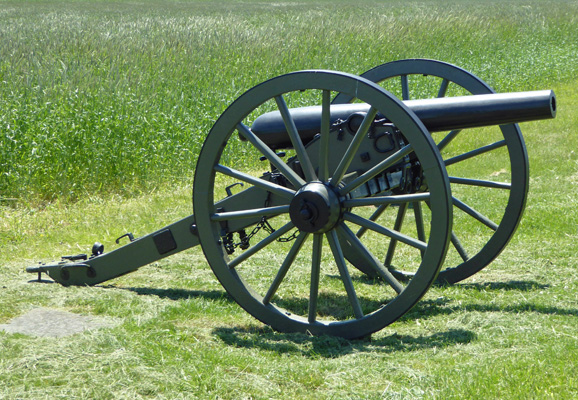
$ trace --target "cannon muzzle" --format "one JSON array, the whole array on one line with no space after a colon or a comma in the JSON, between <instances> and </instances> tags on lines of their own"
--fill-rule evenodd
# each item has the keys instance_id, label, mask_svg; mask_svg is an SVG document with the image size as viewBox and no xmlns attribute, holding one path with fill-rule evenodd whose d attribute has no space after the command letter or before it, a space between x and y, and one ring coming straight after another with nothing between
<instances>
[{"instance_id":1,"label":"cannon muzzle","mask_svg":"<svg viewBox=\"0 0 578 400\"><path fill-rule=\"evenodd\" d=\"M414 112L430 132L508 124L554 118L556 113L556 99L553 91L549 90L496 94L490 94L403 101L405 105ZM280 113L276 111L261 115L254 122L251 128L254 133L270 147L274 149L283 148L288 148L292 146L286 131L285 125ZM290 113L305 145L320 131L321 117L321 106L312 106L291 109ZM352 114L369 111L369 105L364 103L355 103L351 104L337 104L331 105L331 124L339 120L347 120ZM378 114L379 119L384 116Z\"/></svg>"}]
</instances>

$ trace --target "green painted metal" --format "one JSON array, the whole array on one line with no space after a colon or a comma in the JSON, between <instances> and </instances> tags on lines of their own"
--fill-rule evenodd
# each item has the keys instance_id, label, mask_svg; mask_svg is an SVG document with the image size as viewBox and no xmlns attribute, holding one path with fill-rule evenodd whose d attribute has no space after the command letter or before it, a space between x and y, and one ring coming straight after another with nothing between
<instances>
[{"instance_id":1,"label":"green painted metal","mask_svg":"<svg viewBox=\"0 0 578 400\"><path fill-rule=\"evenodd\" d=\"M198 240L194 230L195 221L192 215L177 222L136 240L113 251L84 260L78 260L74 262L63 261L51 264L44 264L27 268L29 273L46 273L55 281L65 286L74 285L94 285L126 274L148 264L176 253L198 245ZM155 242L155 237L158 244L163 238L165 245L159 248Z\"/></svg>"}]
</instances>

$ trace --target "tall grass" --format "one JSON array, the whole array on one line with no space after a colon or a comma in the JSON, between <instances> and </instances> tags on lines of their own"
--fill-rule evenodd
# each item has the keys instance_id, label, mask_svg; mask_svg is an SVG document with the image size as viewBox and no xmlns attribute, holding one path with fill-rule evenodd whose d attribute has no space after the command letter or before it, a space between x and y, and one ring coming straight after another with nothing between
<instances>
[{"instance_id":1,"label":"tall grass","mask_svg":"<svg viewBox=\"0 0 578 400\"><path fill-rule=\"evenodd\" d=\"M334 69L358 74L380 63L409 57L428 57L455 63L485 78L500 91L533 89L572 79L578 71L578 4L574 1L443 2L439 1L412 2L340 1L261 2L147 1L136 4L118 2L80 0L72 1L0 1L0 202L9 199L28 202L78 199L90 193L131 193L190 180L203 139L216 119L234 98L259 82L282 73L309 68Z\"/></svg>"}]
</instances>

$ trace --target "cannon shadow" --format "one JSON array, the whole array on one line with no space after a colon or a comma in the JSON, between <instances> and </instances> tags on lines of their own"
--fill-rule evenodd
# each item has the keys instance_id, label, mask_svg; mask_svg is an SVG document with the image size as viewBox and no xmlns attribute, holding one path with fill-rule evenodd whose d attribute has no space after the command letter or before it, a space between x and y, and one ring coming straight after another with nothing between
<instances>
[{"instance_id":1,"label":"cannon shadow","mask_svg":"<svg viewBox=\"0 0 578 400\"><path fill-rule=\"evenodd\" d=\"M530 301L508 305L504 305L485 303L474 303L462 305L454 307L451 304L451 297L443 297L433 300L422 300L411 310L402 317L399 321L410 320L416 318L426 318L441 315L449 315L457 311L474 312L505 312L514 313L531 312L550 315L573 316L578 316L578 309L566 308L552 306L540 305ZM464 283L459 283L451 286L460 290L486 291L490 292L511 291L529 292L536 290L546 290L551 286L534 281L523 281L513 280L504 282Z\"/></svg>"},{"instance_id":2,"label":"cannon shadow","mask_svg":"<svg viewBox=\"0 0 578 400\"><path fill-rule=\"evenodd\" d=\"M549 314L573 316L578 316L578 309L567 309L559 307L538 305L531 302L520 303L507 306L484 303L480 304L470 304L462 305L458 308L450 306L451 297L443 297L436 299L424 299L398 320L405 321L420 318L428 318L440 315L449 315L459 310L466 311L493 312L510 312L514 313L527 312L534 312L544 314ZM224 291L216 290L209 291L171 288L167 289L161 289L146 287L127 287L122 289L131 291L141 295L155 296L176 301L193 298L203 298L209 300L225 300L232 303L235 301ZM531 281L519 281L515 280L504 282L467 283L453 285L453 287L466 290L485 291L527 291L548 289L549 285ZM283 299L281 306L292 308L307 307L307 299L297 298ZM370 299L361 299L373 308L377 308L378 302ZM335 300L339 303L347 304L347 300L344 296L341 300Z\"/></svg>"},{"instance_id":3,"label":"cannon shadow","mask_svg":"<svg viewBox=\"0 0 578 400\"><path fill-rule=\"evenodd\" d=\"M357 340L351 340L328 336L314 336L297 333L280 333L267 326L239 327L217 327L211 332L227 345L243 348L254 348L281 353L293 354L307 357L336 358L355 352L390 353L404 351L417 351L430 348L440 348L470 343L476 339L476 334L472 331L464 329L451 329L429 335L419 336L394 334L376 339L370 337ZM529 302L506 305L500 305L485 303L477 303L453 305L451 297L440 297L436 299L424 299L397 321L406 322L418 319L427 319L442 315L449 315L459 312L505 312L517 314L526 312L553 315L578 316L578 309L544 306ZM197 298L231 302L235 302L226 292L218 290L162 289L143 287L122 288L146 296L154 296L175 301ZM546 289L550 286L533 281L509 281L507 282L463 283L452 286L461 290L486 291L519 291L526 292ZM306 300L298 298L284 300L285 307L306 307Z\"/></svg>"},{"instance_id":4,"label":"cannon shadow","mask_svg":"<svg viewBox=\"0 0 578 400\"><path fill-rule=\"evenodd\" d=\"M544 306L529 302L515 304L506 306L486 303L461 305L457 307L451 307L451 297L442 297L435 299L426 299L422 300L406 314L399 319L399 321L406 321L418 318L430 318L440 315L449 315L459 310L469 312L473 311L484 312L509 312L513 313L530 312L553 315L578 316L578 309L569 309L552 306ZM225 291L215 290L208 291L172 288L166 289L161 289L145 287L127 287L123 290L128 290L141 295L155 296L176 301L193 298L203 298L209 300L223 300L233 303L234 301ZM516 281L454 284L453 287L466 290L485 291L527 291L548 289L549 285L544 284L533 281ZM307 308L306 299L298 298L283 299L281 306L294 309L300 307ZM379 302L369 299L362 299L368 304L375 309ZM344 297L336 302L346 304L348 299Z\"/></svg>"},{"instance_id":5,"label":"cannon shadow","mask_svg":"<svg viewBox=\"0 0 578 400\"><path fill-rule=\"evenodd\" d=\"M234 300L224 291L215 290L209 291L184 289L174 288L162 289L147 287L123 287L120 289L132 291L140 295L150 295L173 300L179 300L197 297L209 299L221 299L225 298L232 302ZM495 282L455 284L454 287L479 291L486 290L513 290L522 291L541 290L549 288L549 285L542 284L535 281L508 281L506 282ZM363 276L361 277L354 277L353 280L361 282L365 284L382 284L379 280ZM107 285L98 285L103 288L112 287L117 289L120 287ZM329 275L330 278L341 279L336 275ZM44 280L41 282L52 283L56 283L51 280ZM36 279L29 282L38 282ZM302 300L293 300L296 301L304 301Z\"/></svg>"},{"instance_id":6,"label":"cannon shadow","mask_svg":"<svg viewBox=\"0 0 578 400\"><path fill-rule=\"evenodd\" d=\"M168 299L176 301L194 298L203 298L209 300L225 300L233 303L234 301L225 291L215 290L205 291L201 290L179 289L172 288L166 289L162 289L143 287L125 287L120 289L131 291L139 295L154 296L164 299Z\"/></svg>"}]
</instances>

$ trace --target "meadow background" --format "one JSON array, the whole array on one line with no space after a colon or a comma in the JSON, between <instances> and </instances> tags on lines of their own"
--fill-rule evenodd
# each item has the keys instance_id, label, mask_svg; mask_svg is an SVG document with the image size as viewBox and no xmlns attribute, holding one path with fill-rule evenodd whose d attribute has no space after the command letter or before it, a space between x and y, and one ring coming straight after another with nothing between
<instances>
[{"instance_id":1,"label":"meadow background","mask_svg":"<svg viewBox=\"0 0 578 400\"><path fill-rule=\"evenodd\" d=\"M578 397L578 278L576 271L578 156L578 1L521 0L497 1L259 1L110 1L104 0L0 1L0 324L39 306L113 318L117 327L56 339L0 333L0 399L35 398L165 398L466 399L572 399ZM271 77L295 70L317 68L359 73L384 62L413 57L439 59L469 69L499 91L555 89L559 104L557 120L522 124L531 162L531 186L526 213L517 235L499 259L476 276L453 287L434 288L408 316L364 341L276 333L258 323L229 299L214 278L199 249L191 250L95 288L65 288L52 284L30 284L25 266L71 253L86 252L97 239L110 248L115 238L130 230L143 235L191 213L190 194L196 158L207 132L224 109L245 90Z\"/></svg>"}]
</instances>

